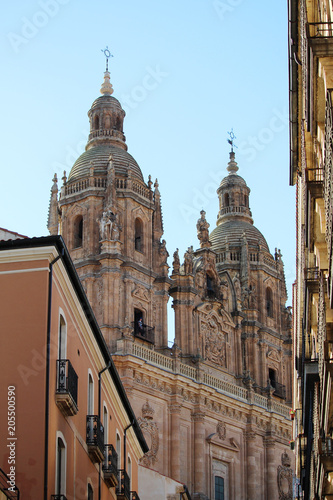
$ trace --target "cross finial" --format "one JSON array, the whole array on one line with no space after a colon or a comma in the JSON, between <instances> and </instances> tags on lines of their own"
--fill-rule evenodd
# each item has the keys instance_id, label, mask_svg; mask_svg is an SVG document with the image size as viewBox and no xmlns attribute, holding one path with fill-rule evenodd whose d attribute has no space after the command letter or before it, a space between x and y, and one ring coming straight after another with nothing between
<instances>
[{"instance_id":1,"label":"cross finial","mask_svg":"<svg viewBox=\"0 0 333 500\"><path fill-rule=\"evenodd\" d=\"M101 50L104 54L106 58L106 71L108 71L108 61L110 57L113 57L112 53L111 55L109 48L108 50L108 46L105 46L107 47L103 50L102 48Z\"/></svg>"},{"instance_id":2,"label":"cross finial","mask_svg":"<svg viewBox=\"0 0 333 500\"><path fill-rule=\"evenodd\" d=\"M236 147L236 148L238 147L234 144L234 140L236 139L235 133L234 135L233 130L232 128L231 130L228 134L230 138L231 139L227 139L227 141L231 146L231 152L233 152L233 148Z\"/></svg>"}]
</instances>

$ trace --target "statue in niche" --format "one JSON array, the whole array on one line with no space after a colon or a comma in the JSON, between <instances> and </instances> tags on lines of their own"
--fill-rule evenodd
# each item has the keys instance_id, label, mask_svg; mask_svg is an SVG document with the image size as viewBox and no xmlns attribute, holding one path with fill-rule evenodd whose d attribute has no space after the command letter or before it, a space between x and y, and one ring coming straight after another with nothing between
<instances>
[{"instance_id":1,"label":"statue in niche","mask_svg":"<svg viewBox=\"0 0 333 500\"><path fill-rule=\"evenodd\" d=\"M121 228L119 224L117 219L117 215L110 210L103 212L102 218L98 221L99 223L100 234L101 240L119 240L119 237Z\"/></svg>"},{"instance_id":2,"label":"statue in niche","mask_svg":"<svg viewBox=\"0 0 333 500\"><path fill-rule=\"evenodd\" d=\"M184 255L184 268L185 274L192 274L193 272L193 246L192 246L188 248Z\"/></svg>"},{"instance_id":3,"label":"statue in niche","mask_svg":"<svg viewBox=\"0 0 333 500\"><path fill-rule=\"evenodd\" d=\"M210 226L205 217L206 216L206 212L202 209L200 213L201 215L200 219L198 219L197 224L197 235L200 242L200 247L202 248L211 246L211 244L209 240L209 234L208 230Z\"/></svg>"},{"instance_id":4,"label":"statue in niche","mask_svg":"<svg viewBox=\"0 0 333 500\"><path fill-rule=\"evenodd\" d=\"M172 264L173 268L173 273L175 274L179 274L180 270L180 264L179 253L179 249L177 248L173 255L173 259L174 259Z\"/></svg>"}]
</instances>

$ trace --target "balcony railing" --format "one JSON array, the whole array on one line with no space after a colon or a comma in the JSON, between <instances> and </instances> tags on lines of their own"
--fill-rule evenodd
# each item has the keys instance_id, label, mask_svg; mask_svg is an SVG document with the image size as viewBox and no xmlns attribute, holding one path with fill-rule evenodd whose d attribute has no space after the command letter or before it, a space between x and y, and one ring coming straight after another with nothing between
<instances>
[{"instance_id":1,"label":"balcony railing","mask_svg":"<svg viewBox=\"0 0 333 500\"><path fill-rule=\"evenodd\" d=\"M130 492L131 496L131 500L140 500L140 498L137 492L136 491L132 491Z\"/></svg>"},{"instance_id":2,"label":"balcony railing","mask_svg":"<svg viewBox=\"0 0 333 500\"><path fill-rule=\"evenodd\" d=\"M332 471L333 469L333 439L329 437L325 437L327 438L320 439L319 442L319 449L320 459L326 471Z\"/></svg>"},{"instance_id":3,"label":"balcony railing","mask_svg":"<svg viewBox=\"0 0 333 500\"><path fill-rule=\"evenodd\" d=\"M333 23L331 22L318 22L316 23L307 23L307 34L308 38L322 38L320 37L328 38L332 38L333 36Z\"/></svg>"},{"instance_id":4,"label":"balcony railing","mask_svg":"<svg viewBox=\"0 0 333 500\"><path fill-rule=\"evenodd\" d=\"M277 382L275 382L273 387L275 388L273 395L282 399L286 399L286 386Z\"/></svg>"},{"instance_id":5,"label":"balcony railing","mask_svg":"<svg viewBox=\"0 0 333 500\"><path fill-rule=\"evenodd\" d=\"M118 470L118 483L117 496L118 500L131 500L130 483L130 479L126 471L122 469Z\"/></svg>"},{"instance_id":6,"label":"balcony railing","mask_svg":"<svg viewBox=\"0 0 333 500\"><path fill-rule=\"evenodd\" d=\"M309 168L307 169L306 170L306 179L308 188L311 194L314 198L322 198L323 196L323 168Z\"/></svg>"},{"instance_id":7,"label":"balcony railing","mask_svg":"<svg viewBox=\"0 0 333 500\"><path fill-rule=\"evenodd\" d=\"M56 494L58 495L51 495L51 500L67 500L67 497L65 495L59 494L60 495Z\"/></svg>"},{"instance_id":8,"label":"balcony railing","mask_svg":"<svg viewBox=\"0 0 333 500\"><path fill-rule=\"evenodd\" d=\"M313 293L318 293L319 289L319 269L318 267L314 267L312 268L307 268L305 271L305 275L306 285L309 291Z\"/></svg>"},{"instance_id":9,"label":"balcony railing","mask_svg":"<svg viewBox=\"0 0 333 500\"><path fill-rule=\"evenodd\" d=\"M87 415L87 430L86 441L88 448L88 452L92 460L99 463L104 460L104 429L97 415Z\"/></svg>"},{"instance_id":10,"label":"balcony railing","mask_svg":"<svg viewBox=\"0 0 333 500\"><path fill-rule=\"evenodd\" d=\"M139 322L132 322L132 326L134 330L134 333L135 337L139 338L148 342L154 344L155 338L155 334L154 332L155 328L147 325L145 324L140 325Z\"/></svg>"},{"instance_id":11,"label":"balcony railing","mask_svg":"<svg viewBox=\"0 0 333 500\"><path fill-rule=\"evenodd\" d=\"M104 480L108 485L110 487L117 486L118 482L118 455L112 444L106 444L104 453L105 455L105 459L103 465Z\"/></svg>"},{"instance_id":12,"label":"balcony railing","mask_svg":"<svg viewBox=\"0 0 333 500\"><path fill-rule=\"evenodd\" d=\"M75 415L78 411L77 401L78 389L78 377L71 363L68 359L63 360L59 359L61 360L57 360L57 379L56 400L56 404L65 415Z\"/></svg>"}]
</instances>

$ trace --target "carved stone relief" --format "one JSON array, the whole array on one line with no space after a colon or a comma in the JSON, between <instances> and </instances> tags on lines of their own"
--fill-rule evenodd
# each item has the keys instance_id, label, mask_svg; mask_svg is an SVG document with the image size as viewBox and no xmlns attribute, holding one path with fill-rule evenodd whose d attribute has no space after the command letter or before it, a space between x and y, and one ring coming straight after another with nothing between
<instances>
[{"instance_id":1,"label":"carved stone relief","mask_svg":"<svg viewBox=\"0 0 333 500\"><path fill-rule=\"evenodd\" d=\"M148 467L149 467L155 464L157 460L157 455L159 447L159 430L156 422L153 422L154 410L149 404L148 400L142 407L142 416L137 419L140 427L145 436L147 436L150 438L150 442L149 451L141 458L140 463Z\"/></svg>"},{"instance_id":2,"label":"carved stone relief","mask_svg":"<svg viewBox=\"0 0 333 500\"><path fill-rule=\"evenodd\" d=\"M279 496L279 500L292 500L293 496L292 486L293 482L293 472L290 466L291 463L290 458L286 452L284 452L281 457L281 463L283 464L278 466L277 473L277 479Z\"/></svg>"},{"instance_id":3,"label":"carved stone relief","mask_svg":"<svg viewBox=\"0 0 333 500\"><path fill-rule=\"evenodd\" d=\"M206 320L201 322L201 332L203 333L205 341L205 359L221 366L226 367L226 343L225 334L219 330L219 326L214 316L210 315Z\"/></svg>"}]
</instances>

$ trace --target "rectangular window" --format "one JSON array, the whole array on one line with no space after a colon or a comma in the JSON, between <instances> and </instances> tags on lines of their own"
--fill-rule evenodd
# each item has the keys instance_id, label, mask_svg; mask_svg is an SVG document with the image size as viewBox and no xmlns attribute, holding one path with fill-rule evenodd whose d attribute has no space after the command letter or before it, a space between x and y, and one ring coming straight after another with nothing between
<instances>
[{"instance_id":1,"label":"rectangular window","mask_svg":"<svg viewBox=\"0 0 333 500\"><path fill-rule=\"evenodd\" d=\"M215 476L215 500L224 500L224 478L219 476Z\"/></svg>"}]
</instances>

